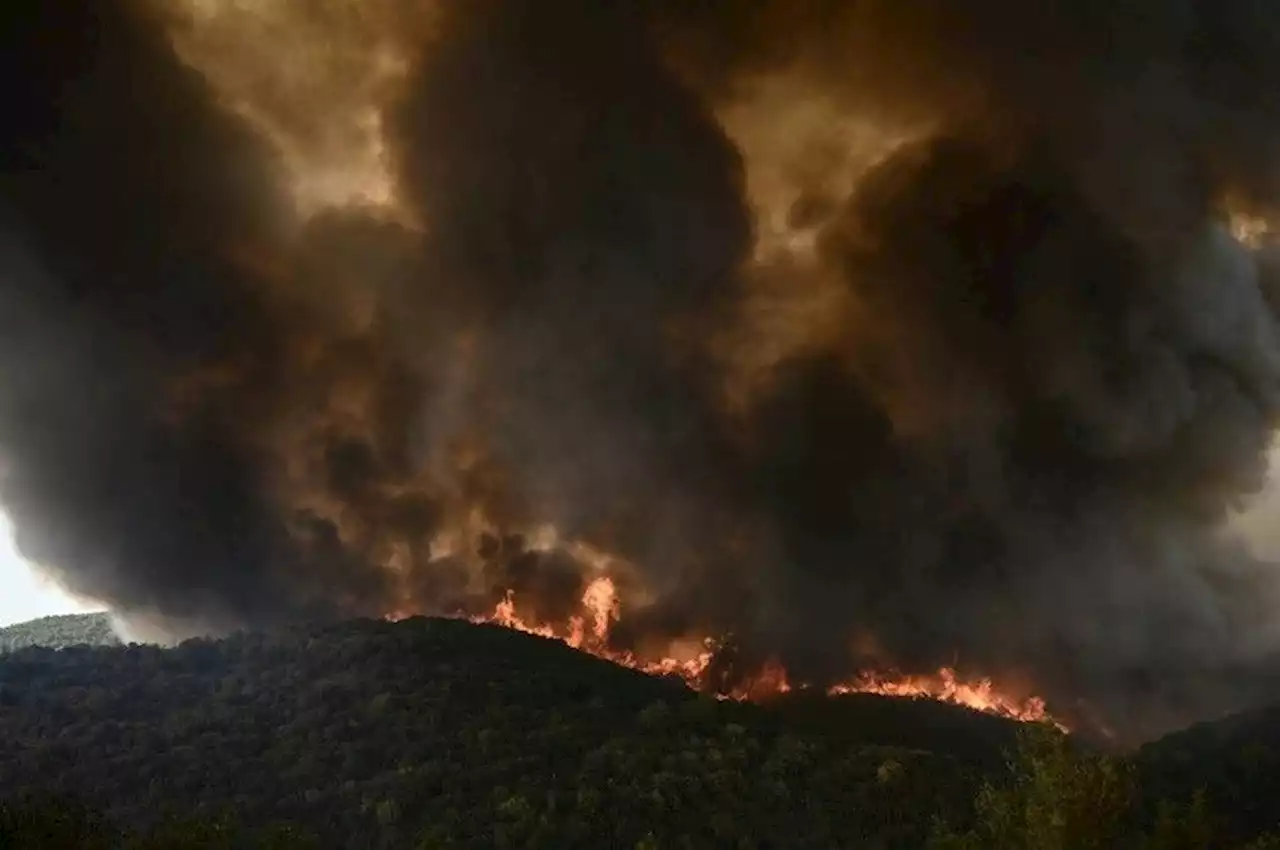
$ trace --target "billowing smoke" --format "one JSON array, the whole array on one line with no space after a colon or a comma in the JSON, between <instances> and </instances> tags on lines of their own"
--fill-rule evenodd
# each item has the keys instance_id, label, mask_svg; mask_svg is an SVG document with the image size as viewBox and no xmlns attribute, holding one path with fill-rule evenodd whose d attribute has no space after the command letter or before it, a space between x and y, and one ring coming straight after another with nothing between
<instances>
[{"instance_id":1,"label":"billowing smoke","mask_svg":"<svg viewBox=\"0 0 1280 850\"><path fill-rule=\"evenodd\" d=\"M395 20L408 63L380 109L380 163L396 189L365 193L370 203L296 204L301 150L332 162L344 134L289 146L280 131L322 133L324 99L275 121L192 68L201 55L142 3L17 0L0 70L10 95L0 145L0 496L24 552L72 588L173 634L357 614L480 612L513 590L534 619L568 618L596 569L619 582L625 614L612 639L633 650L705 633L732 637L731 677L775 658L797 679L822 685L868 665L923 672L942 665L1031 681L1061 713L1090 711L1127 736L1280 695L1279 577L1228 533L1226 518L1262 485L1280 392L1275 249L1231 225L1268 220L1280 199L1280 15L1261 2L762 2L601 4L592 0L446 0L422 7L367 0L368 19ZM359 78L357 49L326 80ZM569 541L612 554L610 562L584 556Z\"/></svg>"}]
</instances>

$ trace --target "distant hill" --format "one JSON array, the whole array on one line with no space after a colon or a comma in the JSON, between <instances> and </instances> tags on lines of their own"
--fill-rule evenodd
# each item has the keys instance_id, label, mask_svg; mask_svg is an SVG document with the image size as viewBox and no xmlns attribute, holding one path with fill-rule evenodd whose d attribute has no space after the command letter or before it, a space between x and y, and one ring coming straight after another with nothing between
<instances>
[{"instance_id":1,"label":"distant hill","mask_svg":"<svg viewBox=\"0 0 1280 850\"><path fill-rule=\"evenodd\" d=\"M112 627L109 615L104 613L51 616L0 628L0 653L31 646L61 648L80 645L97 646L119 645L120 641Z\"/></svg>"}]
</instances>

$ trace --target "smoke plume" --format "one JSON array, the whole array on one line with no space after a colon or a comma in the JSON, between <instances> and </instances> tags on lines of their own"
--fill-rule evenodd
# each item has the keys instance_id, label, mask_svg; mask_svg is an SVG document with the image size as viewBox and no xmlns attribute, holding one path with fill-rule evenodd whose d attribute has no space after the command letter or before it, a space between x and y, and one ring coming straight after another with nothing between
<instances>
[{"instance_id":1,"label":"smoke plume","mask_svg":"<svg viewBox=\"0 0 1280 850\"><path fill-rule=\"evenodd\" d=\"M725 677L775 659L797 680L824 685L867 666L929 672L941 665L1032 682L1059 713L1095 716L1128 737L1280 695L1277 569L1234 537L1227 521L1263 485L1280 396L1277 254L1265 227L1280 201L1280 14L1262 2L748 2L603 4L589 0L366 1L358 24L312 17L280 0L207 20L124 0L13 1L0 60L8 106L0 137L0 497L24 553L72 589L176 634L354 615L481 612L512 591L536 620L564 620L600 570L618 582L624 614L611 639L634 652L703 634L726 636ZM235 14L251 16L258 37L310 39L332 28L331 53L235 47Z\"/></svg>"}]
</instances>

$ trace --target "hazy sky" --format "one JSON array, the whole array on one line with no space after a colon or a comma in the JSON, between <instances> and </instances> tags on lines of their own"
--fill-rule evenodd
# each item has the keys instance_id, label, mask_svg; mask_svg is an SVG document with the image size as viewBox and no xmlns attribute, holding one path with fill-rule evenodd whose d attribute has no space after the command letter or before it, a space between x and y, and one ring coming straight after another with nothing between
<instances>
[{"instance_id":1,"label":"hazy sky","mask_svg":"<svg viewBox=\"0 0 1280 850\"><path fill-rule=\"evenodd\" d=\"M0 513L0 626L48 615L100 610L102 606L79 601L69 596L34 571L15 551L12 534L12 527L7 517Z\"/></svg>"}]
</instances>

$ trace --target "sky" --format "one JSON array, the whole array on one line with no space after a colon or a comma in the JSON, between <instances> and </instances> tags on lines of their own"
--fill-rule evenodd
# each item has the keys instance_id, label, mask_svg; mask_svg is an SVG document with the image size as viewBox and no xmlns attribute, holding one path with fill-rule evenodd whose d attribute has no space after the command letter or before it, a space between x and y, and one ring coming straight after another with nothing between
<instances>
[{"instance_id":1,"label":"sky","mask_svg":"<svg viewBox=\"0 0 1280 850\"><path fill-rule=\"evenodd\" d=\"M0 627L49 615L78 613L101 610L103 606L73 598L35 571L18 553L14 544L12 526L7 516L0 514Z\"/></svg>"}]
</instances>

